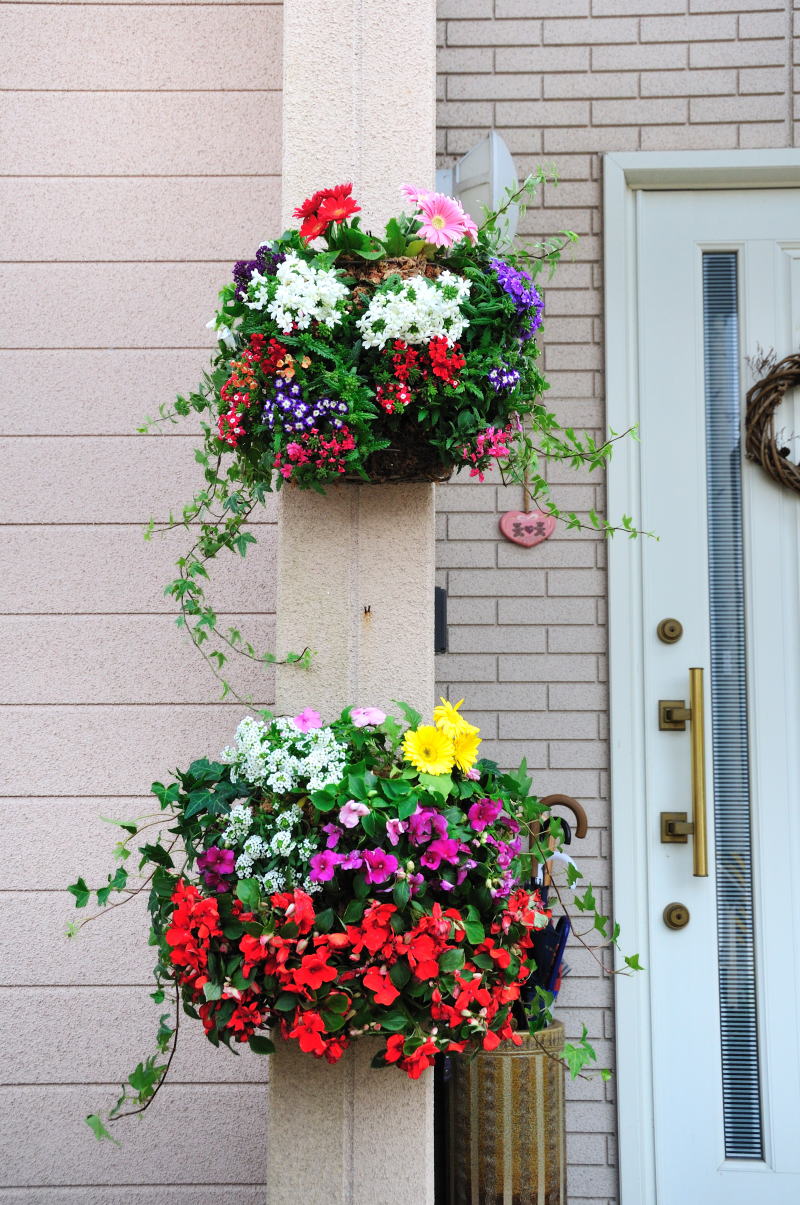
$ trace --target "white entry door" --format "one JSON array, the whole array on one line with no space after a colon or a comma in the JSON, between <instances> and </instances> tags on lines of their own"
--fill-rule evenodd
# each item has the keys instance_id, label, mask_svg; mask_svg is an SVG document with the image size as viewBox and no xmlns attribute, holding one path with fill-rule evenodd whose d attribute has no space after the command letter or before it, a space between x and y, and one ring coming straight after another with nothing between
<instances>
[{"instance_id":1,"label":"white entry door","mask_svg":"<svg viewBox=\"0 0 800 1205\"><path fill-rule=\"evenodd\" d=\"M625 946L638 945L646 972L617 982L622 1205L800 1205L800 494L778 486L742 454L743 397L753 381L750 365L767 350L780 358L800 349L800 188L639 192L634 203L635 249L628 284L637 311L629 324L641 443L612 480L612 499L632 487L638 524L657 535L636 547L614 540L611 575L612 799L615 833L615 911ZM795 463L800 459L800 408L789 399L778 421Z\"/></svg>"}]
</instances>

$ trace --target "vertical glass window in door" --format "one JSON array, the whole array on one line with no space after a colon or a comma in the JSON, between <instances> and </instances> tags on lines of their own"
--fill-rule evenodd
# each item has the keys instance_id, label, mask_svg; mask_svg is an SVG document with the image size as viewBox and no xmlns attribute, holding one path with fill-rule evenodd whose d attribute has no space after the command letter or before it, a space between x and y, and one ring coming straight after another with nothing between
<instances>
[{"instance_id":1,"label":"vertical glass window in door","mask_svg":"<svg viewBox=\"0 0 800 1205\"><path fill-rule=\"evenodd\" d=\"M703 256L704 371L706 419L707 497L708 510L712 735L723 1107L725 1156L730 1159L762 1159L763 1153L754 932L742 525L741 458L741 391L739 375L738 264L736 252L706 252Z\"/></svg>"}]
</instances>

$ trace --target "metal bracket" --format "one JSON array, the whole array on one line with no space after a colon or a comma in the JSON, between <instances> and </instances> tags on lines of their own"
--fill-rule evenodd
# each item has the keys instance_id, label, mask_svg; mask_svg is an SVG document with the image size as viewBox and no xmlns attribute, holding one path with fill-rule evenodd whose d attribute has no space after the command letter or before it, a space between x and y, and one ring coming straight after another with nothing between
<instances>
[{"instance_id":1,"label":"metal bracket","mask_svg":"<svg viewBox=\"0 0 800 1205\"><path fill-rule=\"evenodd\" d=\"M674 700L660 699L659 704L659 730L685 730L687 721L691 720L692 714L691 709L686 707L685 700Z\"/></svg>"},{"instance_id":2,"label":"metal bracket","mask_svg":"<svg viewBox=\"0 0 800 1205\"><path fill-rule=\"evenodd\" d=\"M694 824L688 821L687 812L661 812L660 816L661 834L660 839L662 843L676 843L687 844L688 836L694 834Z\"/></svg>"}]
</instances>

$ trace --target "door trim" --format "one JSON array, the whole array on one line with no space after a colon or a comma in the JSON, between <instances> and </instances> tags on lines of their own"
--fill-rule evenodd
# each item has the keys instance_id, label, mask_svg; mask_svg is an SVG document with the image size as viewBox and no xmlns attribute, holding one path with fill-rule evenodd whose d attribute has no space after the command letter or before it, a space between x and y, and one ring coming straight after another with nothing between
<instances>
[{"instance_id":1,"label":"door trim","mask_svg":"<svg viewBox=\"0 0 800 1205\"><path fill-rule=\"evenodd\" d=\"M639 316L637 245L637 193L642 190L800 187L800 149L755 151L611 153L604 155L604 291L607 427L618 432L640 422L640 376L637 351ZM612 886L615 917L620 919L625 950L639 953L643 966L649 967L648 912L645 817L644 726L649 706L644 690L641 541L618 536L609 542L608 594ZM615 1014L620 1198L622 1205L650 1205L657 1201L656 1188L650 1001L646 974L615 978ZM624 514L641 515L641 459L637 442L629 439L618 444L607 473L607 513L612 519Z\"/></svg>"}]
</instances>

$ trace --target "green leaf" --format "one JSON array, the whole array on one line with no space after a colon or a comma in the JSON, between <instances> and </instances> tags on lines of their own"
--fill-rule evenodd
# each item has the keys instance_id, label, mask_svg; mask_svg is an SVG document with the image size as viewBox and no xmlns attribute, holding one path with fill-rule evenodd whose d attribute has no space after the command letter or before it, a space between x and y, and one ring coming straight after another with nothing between
<instances>
[{"instance_id":1,"label":"green leaf","mask_svg":"<svg viewBox=\"0 0 800 1205\"><path fill-rule=\"evenodd\" d=\"M108 818L103 817L99 818L106 823L119 827L131 835L135 835L138 831L137 825L135 823L118 821Z\"/></svg>"},{"instance_id":2,"label":"green leaf","mask_svg":"<svg viewBox=\"0 0 800 1205\"><path fill-rule=\"evenodd\" d=\"M464 950L460 948L456 948L445 951L439 958L439 967L442 972L451 972L463 967L465 960Z\"/></svg>"},{"instance_id":3,"label":"green leaf","mask_svg":"<svg viewBox=\"0 0 800 1205\"><path fill-rule=\"evenodd\" d=\"M327 789L312 792L310 796L312 803L317 811L324 813L330 812L336 806L337 798L337 794L336 789L326 788Z\"/></svg>"},{"instance_id":4,"label":"green leaf","mask_svg":"<svg viewBox=\"0 0 800 1205\"><path fill-rule=\"evenodd\" d=\"M408 1023L408 1018L403 1014L399 1012L394 1012L381 1019L381 1027L391 1032L398 1032L404 1029Z\"/></svg>"},{"instance_id":5,"label":"green leaf","mask_svg":"<svg viewBox=\"0 0 800 1205\"><path fill-rule=\"evenodd\" d=\"M625 962L628 967L633 970L644 970L639 960L639 954L633 954L635 955L625 956Z\"/></svg>"},{"instance_id":6,"label":"green leaf","mask_svg":"<svg viewBox=\"0 0 800 1205\"><path fill-rule=\"evenodd\" d=\"M260 886L257 879L253 878L241 879L236 886L236 896L245 906L250 911L257 910L261 902Z\"/></svg>"},{"instance_id":7,"label":"green leaf","mask_svg":"<svg viewBox=\"0 0 800 1205\"><path fill-rule=\"evenodd\" d=\"M478 920L468 919L463 923L468 941L474 946L480 945L485 940L485 931L482 923Z\"/></svg>"},{"instance_id":8,"label":"green leaf","mask_svg":"<svg viewBox=\"0 0 800 1205\"><path fill-rule=\"evenodd\" d=\"M254 1034L249 1038L249 1046L256 1054L269 1055L275 1053L275 1047L273 1042L265 1036Z\"/></svg>"},{"instance_id":9,"label":"green leaf","mask_svg":"<svg viewBox=\"0 0 800 1205\"><path fill-rule=\"evenodd\" d=\"M87 1116L85 1120L94 1134L96 1139L101 1140L107 1139L119 1147L122 1145L119 1141L112 1136L98 1115L93 1114Z\"/></svg>"},{"instance_id":10,"label":"green leaf","mask_svg":"<svg viewBox=\"0 0 800 1205\"><path fill-rule=\"evenodd\" d=\"M351 900L345 911L343 917L345 924L357 924L362 917L365 909L365 904L359 900Z\"/></svg>"},{"instance_id":11,"label":"green leaf","mask_svg":"<svg viewBox=\"0 0 800 1205\"><path fill-rule=\"evenodd\" d=\"M222 985L207 980L203 987L203 993L206 1001L215 1001L221 999L222 993Z\"/></svg>"},{"instance_id":12,"label":"green leaf","mask_svg":"<svg viewBox=\"0 0 800 1205\"><path fill-rule=\"evenodd\" d=\"M421 724L422 720L421 714L409 705L402 701L398 700L392 700L400 710L407 723L410 728L415 729Z\"/></svg>"},{"instance_id":13,"label":"green leaf","mask_svg":"<svg viewBox=\"0 0 800 1205\"><path fill-rule=\"evenodd\" d=\"M420 786L431 793L436 794L445 799L448 798L453 791L453 778L449 775L437 775L425 774L419 773L419 780Z\"/></svg>"},{"instance_id":14,"label":"green leaf","mask_svg":"<svg viewBox=\"0 0 800 1205\"><path fill-rule=\"evenodd\" d=\"M68 886L67 891L75 896L76 908L84 908L88 903L91 897L91 893L87 886L84 879L80 877L75 884Z\"/></svg>"},{"instance_id":15,"label":"green leaf","mask_svg":"<svg viewBox=\"0 0 800 1205\"><path fill-rule=\"evenodd\" d=\"M399 880L395 885L393 889L393 899L398 908L404 908L408 902L410 897L410 887L407 880Z\"/></svg>"},{"instance_id":16,"label":"green leaf","mask_svg":"<svg viewBox=\"0 0 800 1205\"><path fill-rule=\"evenodd\" d=\"M321 933L329 933L334 923L335 915L332 908L329 908L317 913L314 925L315 930Z\"/></svg>"},{"instance_id":17,"label":"green leaf","mask_svg":"<svg viewBox=\"0 0 800 1205\"><path fill-rule=\"evenodd\" d=\"M296 1008L298 999L296 995L284 992L278 995L274 1006L277 1011L284 1012L291 1012Z\"/></svg>"},{"instance_id":18,"label":"green leaf","mask_svg":"<svg viewBox=\"0 0 800 1205\"><path fill-rule=\"evenodd\" d=\"M402 990L408 982L411 976L411 971L406 963L398 961L391 966L389 970L389 976L393 984L398 990Z\"/></svg>"},{"instance_id":19,"label":"green leaf","mask_svg":"<svg viewBox=\"0 0 800 1205\"><path fill-rule=\"evenodd\" d=\"M396 218L392 218L387 222L386 229L386 236L385 241L387 254L392 257L405 255L406 249L406 237L402 231Z\"/></svg>"}]
</instances>

